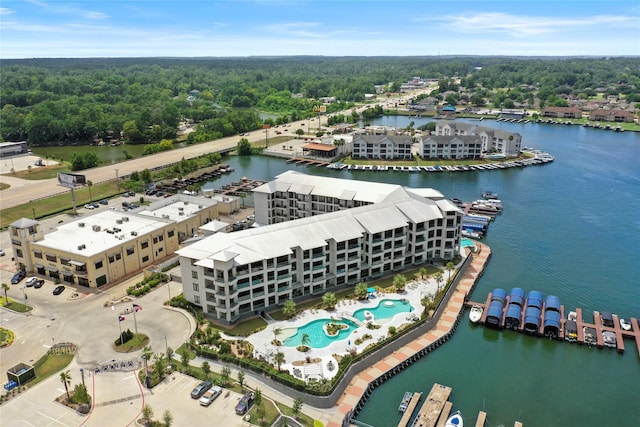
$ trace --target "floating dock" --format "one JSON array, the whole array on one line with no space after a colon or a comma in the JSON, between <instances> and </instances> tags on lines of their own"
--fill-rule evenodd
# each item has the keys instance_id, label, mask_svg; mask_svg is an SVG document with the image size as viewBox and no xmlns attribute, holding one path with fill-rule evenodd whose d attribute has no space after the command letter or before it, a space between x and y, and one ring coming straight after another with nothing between
<instances>
[{"instance_id":1,"label":"floating dock","mask_svg":"<svg viewBox=\"0 0 640 427\"><path fill-rule=\"evenodd\" d=\"M402 417L397 427L404 427L408 425L412 415L416 408L422 395L419 391L413 394L413 395L407 407L404 412Z\"/></svg>"},{"instance_id":2,"label":"floating dock","mask_svg":"<svg viewBox=\"0 0 640 427\"><path fill-rule=\"evenodd\" d=\"M432 388L419 411L411 427L435 427L439 419L447 401L452 391L451 387L445 386L435 383Z\"/></svg>"},{"instance_id":3,"label":"floating dock","mask_svg":"<svg viewBox=\"0 0 640 427\"><path fill-rule=\"evenodd\" d=\"M598 311L594 311L593 314L594 323L584 321L582 308L575 308L578 340L578 344L589 344L585 339L583 328L585 327L594 329L596 332L596 346L600 348L604 347L603 332L608 331L614 333L616 337L616 349L621 353L625 351L624 338L635 340L638 353L640 356L640 322L635 318L630 318L631 330L628 331L621 328L618 315L612 314L613 326L604 326L602 320L602 314ZM483 313L479 323L483 325L488 325L487 320L488 308L493 300L493 294L489 293L484 303L468 301L464 304L469 307L476 305L483 307ZM555 339L560 340L564 340L565 330L564 326L567 320L565 316L566 311L564 305L560 305L560 314L561 324L559 332ZM537 329L537 333L530 333L534 336L544 336L545 312L545 304L543 304L540 313L540 325ZM509 302L508 296L503 307L500 320L497 325L491 324L491 326L497 326L499 330L505 328L506 313ZM519 332L524 332L524 320L528 302L526 299L522 308L521 317L523 320L515 330Z\"/></svg>"}]
</instances>

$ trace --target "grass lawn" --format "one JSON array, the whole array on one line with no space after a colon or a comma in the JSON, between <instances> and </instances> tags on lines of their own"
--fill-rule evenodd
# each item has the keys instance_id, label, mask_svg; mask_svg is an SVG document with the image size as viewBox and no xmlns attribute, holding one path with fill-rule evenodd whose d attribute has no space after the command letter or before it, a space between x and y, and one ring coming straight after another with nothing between
<instances>
[{"instance_id":1,"label":"grass lawn","mask_svg":"<svg viewBox=\"0 0 640 427\"><path fill-rule=\"evenodd\" d=\"M6 308L16 312L23 313L31 311L33 308L31 307L10 299L8 303L4 302L4 297L2 297L2 305Z\"/></svg>"},{"instance_id":2,"label":"grass lawn","mask_svg":"<svg viewBox=\"0 0 640 427\"><path fill-rule=\"evenodd\" d=\"M33 167L29 170L18 171L10 175L18 178L30 180L41 180L45 179L56 178L58 173L63 172L71 172L70 168L68 164L63 163L49 166L41 167Z\"/></svg>"},{"instance_id":3,"label":"grass lawn","mask_svg":"<svg viewBox=\"0 0 640 427\"><path fill-rule=\"evenodd\" d=\"M304 410L304 406L298 416L298 421L303 425L309 427L314 427L314 422L312 418L302 413ZM295 419L293 412L293 409L281 403L277 403L280 410L283 414L291 417Z\"/></svg>"},{"instance_id":4,"label":"grass lawn","mask_svg":"<svg viewBox=\"0 0 640 427\"><path fill-rule=\"evenodd\" d=\"M138 350L146 346L149 342L149 337L143 334L134 334L134 337L130 340L124 343L124 345L114 345L114 349L118 352L125 353Z\"/></svg>"},{"instance_id":5,"label":"grass lawn","mask_svg":"<svg viewBox=\"0 0 640 427\"><path fill-rule=\"evenodd\" d=\"M271 401L267 399L266 400L263 394L262 400L260 406L256 405L252 406L248 413L251 417L251 422L255 424L261 425L259 422L258 410L260 409L264 412L264 416L262 418L266 421L266 425L272 425L275 421L279 415L278 409L275 404Z\"/></svg>"},{"instance_id":6,"label":"grass lawn","mask_svg":"<svg viewBox=\"0 0 640 427\"><path fill-rule=\"evenodd\" d=\"M47 354L39 359L34 365L36 377L28 383L30 387L40 382L68 366L74 356L73 354Z\"/></svg>"},{"instance_id":7,"label":"grass lawn","mask_svg":"<svg viewBox=\"0 0 640 427\"><path fill-rule=\"evenodd\" d=\"M42 199L33 201L27 204L0 210L0 229L4 229L11 223L21 218L33 218L35 210L35 218L41 218L60 213L68 213L71 219L72 211L72 204L70 190L64 190L56 195ZM94 201L112 197L121 193L116 182L107 182L91 186L91 199ZM85 187L75 191L76 204L80 210L84 204L89 202L89 188Z\"/></svg>"}]
</instances>

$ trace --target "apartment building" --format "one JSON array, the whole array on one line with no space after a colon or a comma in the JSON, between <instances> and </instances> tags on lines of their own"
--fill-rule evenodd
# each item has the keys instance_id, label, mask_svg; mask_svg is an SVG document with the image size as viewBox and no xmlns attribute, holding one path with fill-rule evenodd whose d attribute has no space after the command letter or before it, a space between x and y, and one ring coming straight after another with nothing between
<instances>
[{"instance_id":1,"label":"apartment building","mask_svg":"<svg viewBox=\"0 0 640 427\"><path fill-rule=\"evenodd\" d=\"M290 170L279 175L273 180L253 190L256 223L263 225L271 224L323 214L397 199L404 197L406 192L416 192L417 189L404 188L398 185L309 175L295 171ZM436 200L445 199L442 194L432 189L428 189L428 194L423 196Z\"/></svg>"},{"instance_id":2,"label":"apartment building","mask_svg":"<svg viewBox=\"0 0 640 427\"><path fill-rule=\"evenodd\" d=\"M214 234L179 250L184 295L187 300L202 307L204 313L220 322L228 324L280 306L287 300L316 296L412 266L436 260L449 260L459 254L462 211L435 190L427 189L412 190L393 185L373 183L363 183L371 187L382 186L369 192L368 198L361 194L361 206L226 234ZM351 200L359 192L348 189L354 181L314 177L328 185L339 180L345 189L344 198ZM434 194L435 199L425 198Z\"/></svg>"},{"instance_id":3,"label":"apartment building","mask_svg":"<svg viewBox=\"0 0 640 427\"><path fill-rule=\"evenodd\" d=\"M438 121L436 124L435 136L470 136L474 135L479 137L482 144L482 153L498 153L503 154L507 157L517 157L520 153L522 137L519 133L513 133L497 129L460 122L444 121ZM419 153L422 157L427 158L422 154L427 145L422 142Z\"/></svg>"},{"instance_id":4,"label":"apartment building","mask_svg":"<svg viewBox=\"0 0 640 427\"><path fill-rule=\"evenodd\" d=\"M483 145L482 141L478 135L437 136L432 136L422 137L419 144L419 154L421 158L426 159L478 159L482 158L482 149Z\"/></svg>"},{"instance_id":5,"label":"apartment building","mask_svg":"<svg viewBox=\"0 0 640 427\"><path fill-rule=\"evenodd\" d=\"M399 160L412 160L412 153L411 149L413 141L412 136L390 135L355 135L352 144L352 157L358 159L376 159Z\"/></svg>"}]
</instances>

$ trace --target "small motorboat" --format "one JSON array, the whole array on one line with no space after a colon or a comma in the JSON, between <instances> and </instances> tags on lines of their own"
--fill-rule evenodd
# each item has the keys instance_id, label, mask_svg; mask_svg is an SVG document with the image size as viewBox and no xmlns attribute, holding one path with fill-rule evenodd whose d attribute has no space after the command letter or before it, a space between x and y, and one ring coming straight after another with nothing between
<instances>
[{"instance_id":1,"label":"small motorboat","mask_svg":"<svg viewBox=\"0 0 640 427\"><path fill-rule=\"evenodd\" d=\"M408 407L408 406L411 401L413 396L413 392L405 392L403 396L402 400L398 408L399 413L400 412L405 412Z\"/></svg>"},{"instance_id":2,"label":"small motorboat","mask_svg":"<svg viewBox=\"0 0 640 427\"><path fill-rule=\"evenodd\" d=\"M479 305L474 305L471 309L469 315L469 320L473 323L478 323L480 320L482 316L483 312L483 308Z\"/></svg>"},{"instance_id":3,"label":"small motorboat","mask_svg":"<svg viewBox=\"0 0 640 427\"><path fill-rule=\"evenodd\" d=\"M621 318L620 317L619 321L621 328L626 331L630 331L631 329L631 323L625 319Z\"/></svg>"},{"instance_id":4,"label":"small motorboat","mask_svg":"<svg viewBox=\"0 0 640 427\"><path fill-rule=\"evenodd\" d=\"M568 314L568 320L577 321L577 313L574 311L570 311Z\"/></svg>"},{"instance_id":5,"label":"small motorboat","mask_svg":"<svg viewBox=\"0 0 640 427\"><path fill-rule=\"evenodd\" d=\"M482 193L482 197L486 199L499 199L499 198L498 194L491 191L484 191L486 192Z\"/></svg>"},{"instance_id":6,"label":"small motorboat","mask_svg":"<svg viewBox=\"0 0 640 427\"><path fill-rule=\"evenodd\" d=\"M463 419L461 414L459 410L452 415L448 418L445 424L445 427L463 427Z\"/></svg>"}]
</instances>

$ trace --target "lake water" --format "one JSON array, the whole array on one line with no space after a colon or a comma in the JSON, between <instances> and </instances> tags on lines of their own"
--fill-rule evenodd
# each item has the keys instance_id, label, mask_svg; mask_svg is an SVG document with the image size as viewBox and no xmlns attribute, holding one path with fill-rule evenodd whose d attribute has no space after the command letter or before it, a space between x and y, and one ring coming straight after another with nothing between
<instances>
[{"instance_id":1,"label":"lake water","mask_svg":"<svg viewBox=\"0 0 640 427\"><path fill-rule=\"evenodd\" d=\"M485 242L492 247L493 256L471 299L484 302L488 292L497 286L509 290L515 286L558 296L566 310L582 306L586 321L592 321L592 310L608 310L623 317L640 317L640 135L629 132L618 133L575 126L505 123L483 120L482 124L523 134L523 145L546 150L556 157L554 162L543 166L481 172L425 173L333 171L322 168L290 165L281 160L257 157L232 158L229 162L237 171L209 185L214 187L246 177L267 180L290 168L311 174L400 184L412 187L434 187L449 196L471 201L487 190L498 192L505 211L490 227ZM640 359L633 341L625 340L626 353L620 354L613 350L591 348L473 326L464 318L451 341L378 388L356 419L376 427L396 425L400 418L397 407L405 391L429 391L434 382L453 387L453 409L462 411L466 422L473 425L479 410L488 411L487 426L512 425L517 419L527 426L640 426ZM428 120L397 116L377 119L372 124L406 127L413 120L419 126Z\"/></svg>"}]
</instances>

